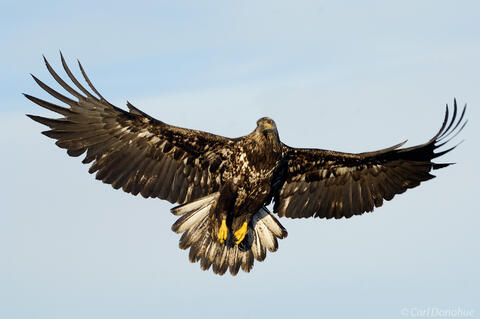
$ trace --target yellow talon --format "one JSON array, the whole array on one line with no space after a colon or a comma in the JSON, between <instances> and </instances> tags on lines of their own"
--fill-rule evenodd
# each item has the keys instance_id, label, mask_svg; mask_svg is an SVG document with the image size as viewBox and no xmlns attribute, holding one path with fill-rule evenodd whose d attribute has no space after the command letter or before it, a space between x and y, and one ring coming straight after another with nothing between
<instances>
[{"instance_id":1,"label":"yellow talon","mask_svg":"<svg viewBox=\"0 0 480 319\"><path fill-rule=\"evenodd\" d=\"M246 235L248 231L247 224L248 226L247 222L244 222L240 229L237 230L234 234L237 239L236 243L237 245L242 242Z\"/></svg>"},{"instance_id":2,"label":"yellow talon","mask_svg":"<svg viewBox=\"0 0 480 319\"><path fill-rule=\"evenodd\" d=\"M220 243L224 243L222 242L227 239L228 229L228 227L226 225L226 221L224 218L221 223L221 227L220 227L218 235L218 240L219 238Z\"/></svg>"}]
</instances>

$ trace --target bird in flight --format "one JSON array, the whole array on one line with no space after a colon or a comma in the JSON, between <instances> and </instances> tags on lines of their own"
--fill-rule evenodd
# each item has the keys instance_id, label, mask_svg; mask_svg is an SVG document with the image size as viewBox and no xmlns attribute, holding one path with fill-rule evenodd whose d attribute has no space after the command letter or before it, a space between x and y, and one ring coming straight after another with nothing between
<instances>
[{"instance_id":1,"label":"bird in flight","mask_svg":"<svg viewBox=\"0 0 480 319\"><path fill-rule=\"evenodd\" d=\"M278 240L287 237L287 232L275 216L294 218L346 218L372 211L395 196L434 177L430 172L447 166L452 163L433 163L434 159L451 151L454 147L435 152L464 128L466 105L460 113L455 100L452 116L447 105L444 121L438 133L425 143L417 146L401 148L405 142L377 151L354 154L318 149L307 149L290 147L281 142L275 122L268 117L260 118L254 131L239 138L228 138L201 131L172 126L154 118L127 102L128 111L118 108L107 101L92 84L79 61L80 71L89 89L80 83L71 71L60 52L62 66L71 83L65 82L44 58L49 73L70 96L60 93L32 75L36 83L54 98L69 107L63 106L25 94L26 98L42 107L59 114L60 118L55 119L27 114L31 119L49 127L43 134L56 140L58 146L67 150L68 155L75 157L85 154L83 163L90 164L89 173L96 173L95 178L133 195L141 194L145 198L160 198L179 205L170 210L178 217L171 230L182 234L179 244L181 249L189 249L189 261L200 262L201 270L212 268L214 273L222 275L228 270L234 276L241 269L247 273L252 269L254 260L264 261L267 251L273 252L278 249ZM273 202L273 213L266 207Z\"/></svg>"}]
</instances>

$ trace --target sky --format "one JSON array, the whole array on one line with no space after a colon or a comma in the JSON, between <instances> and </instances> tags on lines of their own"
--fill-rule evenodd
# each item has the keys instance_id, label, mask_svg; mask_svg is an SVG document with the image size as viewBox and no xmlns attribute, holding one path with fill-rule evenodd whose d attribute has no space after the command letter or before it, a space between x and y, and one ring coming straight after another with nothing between
<instances>
[{"instance_id":1,"label":"sky","mask_svg":"<svg viewBox=\"0 0 480 319\"><path fill-rule=\"evenodd\" d=\"M480 97L480 4L476 1L138 1L94 2L16 1L2 0L0 14L0 75L0 138L2 175L0 221L0 318L203 318L209 316L236 318L353 318L454 317L479 318L480 254L478 250L480 217L475 199L478 195L477 146ZM77 74L76 59L80 60L99 91L115 105L124 107L126 100L164 122L232 137L248 134L262 115L275 119L281 138L287 145L357 152L376 150L409 139L408 146L424 142L435 134L442 122L446 103L468 104L468 125L453 142L465 142L440 160L458 164L435 172L437 178L394 198L373 213L342 220L280 220L290 233L275 253L271 253L248 274L218 276L188 262L188 253L177 248L179 236L169 229L176 218L168 212L172 205L165 201L131 196L94 180L79 158L70 158L39 132L46 128L28 119L24 114L53 115L24 99L21 92L54 101L31 80L29 72L54 85L43 63L42 54L60 71L59 49Z\"/></svg>"}]
</instances>

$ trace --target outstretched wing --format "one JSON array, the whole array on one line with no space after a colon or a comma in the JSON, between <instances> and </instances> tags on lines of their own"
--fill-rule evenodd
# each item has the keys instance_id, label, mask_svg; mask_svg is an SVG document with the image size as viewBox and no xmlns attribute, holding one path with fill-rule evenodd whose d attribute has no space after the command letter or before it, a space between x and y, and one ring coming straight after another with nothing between
<instances>
[{"instance_id":1,"label":"outstretched wing","mask_svg":"<svg viewBox=\"0 0 480 319\"><path fill-rule=\"evenodd\" d=\"M126 192L136 195L140 193L143 197L157 197L175 203L184 203L218 190L223 159L221 150L227 148L232 143L230 139L204 132L171 126L149 116L128 103L130 113L116 107L103 98L91 83L80 64L80 69L93 94L81 85L79 81L75 78L61 55L61 60L66 73L76 87L75 90L58 76L45 58L46 67L53 77L74 99L61 94L51 88L32 75L37 84L55 98L69 106L69 109L25 94L28 99L41 106L62 115L58 120L32 115L27 115L32 119L49 127L43 134L57 140L56 145L67 150L70 156L79 156L87 152L83 163L92 163L88 173L96 173L96 178L111 185L116 189L121 188Z\"/></svg>"},{"instance_id":2,"label":"outstretched wing","mask_svg":"<svg viewBox=\"0 0 480 319\"><path fill-rule=\"evenodd\" d=\"M422 182L435 177L430 174L431 170L445 167L451 164L435 164L432 160L450 151L455 147L436 153L434 151L449 141L443 141L454 132L453 138L467 124L463 120L466 106L457 121L457 105L455 100L453 116L450 120L447 106L444 123L438 133L425 144L407 148L400 148L405 142L380 151L356 154L343 153L325 150L311 149L296 149L284 145L285 159L277 169L273 182L274 192L273 197L275 202L274 211L281 216L296 218L308 217L333 218L349 217L373 211L374 207L379 207L383 204L383 200L391 200L395 195L417 186Z\"/></svg>"}]
</instances>

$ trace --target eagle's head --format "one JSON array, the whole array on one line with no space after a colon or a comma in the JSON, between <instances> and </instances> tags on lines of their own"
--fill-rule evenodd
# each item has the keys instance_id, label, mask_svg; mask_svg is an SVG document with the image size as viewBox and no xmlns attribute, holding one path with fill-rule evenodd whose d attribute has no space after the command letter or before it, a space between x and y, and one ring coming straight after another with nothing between
<instances>
[{"instance_id":1,"label":"eagle's head","mask_svg":"<svg viewBox=\"0 0 480 319\"><path fill-rule=\"evenodd\" d=\"M274 149L278 148L280 144L279 136L275 122L271 118L267 117L262 117L257 122L257 126L254 132L258 139L262 140L268 144L274 147Z\"/></svg>"},{"instance_id":2,"label":"eagle's head","mask_svg":"<svg viewBox=\"0 0 480 319\"><path fill-rule=\"evenodd\" d=\"M257 126L256 131L265 135L266 137L268 134L275 133L278 135L277 128L275 123L271 118L267 117L262 117L264 118L260 118L257 122Z\"/></svg>"}]
</instances>

